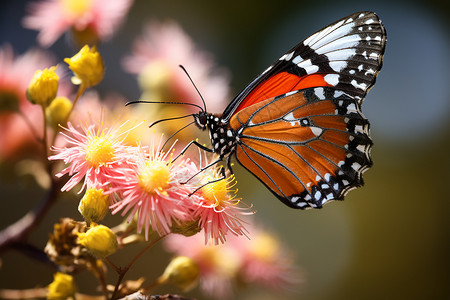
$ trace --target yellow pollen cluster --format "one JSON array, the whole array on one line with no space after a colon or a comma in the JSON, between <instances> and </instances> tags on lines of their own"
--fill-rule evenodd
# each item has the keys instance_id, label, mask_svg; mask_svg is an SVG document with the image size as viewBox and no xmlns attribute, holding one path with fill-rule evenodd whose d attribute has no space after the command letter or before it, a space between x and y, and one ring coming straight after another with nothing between
<instances>
[{"instance_id":1,"label":"yellow pollen cluster","mask_svg":"<svg viewBox=\"0 0 450 300\"><path fill-rule=\"evenodd\" d=\"M89 143L86 148L86 154L85 159L90 165L92 167L96 168L102 165L112 162L115 156L114 151L113 143L103 134L102 135L94 137Z\"/></svg>"},{"instance_id":2,"label":"yellow pollen cluster","mask_svg":"<svg viewBox=\"0 0 450 300\"><path fill-rule=\"evenodd\" d=\"M138 177L140 186L146 193L150 194L154 194L158 191L163 194L168 192L163 191L169 186L170 172L170 166L166 162L162 161L152 161L150 160L146 162L144 167L142 168Z\"/></svg>"},{"instance_id":3,"label":"yellow pollen cluster","mask_svg":"<svg viewBox=\"0 0 450 300\"><path fill-rule=\"evenodd\" d=\"M210 204L214 205L214 204L219 206L223 204L222 203L228 199L228 192L230 191L229 186L229 181L225 179L212 183L210 183L205 186L201 189L204 199ZM215 179L214 177L208 177L203 181L207 182L211 181ZM231 176L231 180L235 179Z\"/></svg>"}]
</instances>

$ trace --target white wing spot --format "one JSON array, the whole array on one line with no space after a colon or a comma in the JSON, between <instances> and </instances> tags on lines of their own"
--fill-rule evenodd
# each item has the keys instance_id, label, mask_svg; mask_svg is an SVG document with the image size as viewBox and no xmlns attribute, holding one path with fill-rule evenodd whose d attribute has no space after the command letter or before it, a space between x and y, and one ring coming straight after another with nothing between
<instances>
[{"instance_id":1,"label":"white wing spot","mask_svg":"<svg viewBox=\"0 0 450 300\"><path fill-rule=\"evenodd\" d=\"M356 149L362 152L365 152L365 145L361 145L361 144L357 146Z\"/></svg>"},{"instance_id":2,"label":"white wing spot","mask_svg":"<svg viewBox=\"0 0 450 300\"><path fill-rule=\"evenodd\" d=\"M297 64L301 62L302 61L302 57L299 55L297 55L297 56L293 58L292 62L295 64Z\"/></svg>"},{"instance_id":3,"label":"white wing spot","mask_svg":"<svg viewBox=\"0 0 450 300\"><path fill-rule=\"evenodd\" d=\"M324 80L329 84L333 86L336 86L339 82L339 78L341 77L337 74L326 74L328 75L324 76Z\"/></svg>"},{"instance_id":4,"label":"white wing spot","mask_svg":"<svg viewBox=\"0 0 450 300\"><path fill-rule=\"evenodd\" d=\"M347 62L345 61L331 61L329 64L330 66L334 71L339 73L340 72L345 68L347 67Z\"/></svg>"},{"instance_id":5,"label":"white wing spot","mask_svg":"<svg viewBox=\"0 0 450 300\"><path fill-rule=\"evenodd\" d=\"M357 82L354 78L351 82L351 84L356 88L360 88L358 89L365 90L367 88L367 84L363 83L357 83Z\"/></svg>"},{"instance_id":6,"label":"white wing spot","mask_svg":"<svg viewBox=\"0 0 450 300\"><path fill-rule=\"evenodd\" d=\"M352 165L352 169L356 171L358 171L361 167L361 165L356 162L355 161Z\"/></svg>"},{"instance_id":7,"label":"white wing spot","mask_svg":"<svg viewBox=\"0 0 450 300\"><path fill-rule=\"evenodd\" d=\"M294 52L293 50L292 52L284 54L279 60L284 60L288 61L292 59Z\"/></svg>"},{"instance_id":8,"label":"white wing spot","mask_svg":"<svg viewBox=\"0 0 450 300\"><path fill-rule=\"evenodd\" d=\"M352 112L356 113L357 111L357 109L354 103L351 103L351 104L347 106L347 112Z\"/></svg>"},{"instance_id":9,"label":"white wing spot","mask_svg":"<svg viewBox=\"0 0 450 300\"><path fill-rule=\"evenodd\" d=\"M325 98L325 92L323 88L316 88L315 90L315 94L319 99L324 100Z\"/></svg>"},{"instance_id":10,"label":"white wing spot","mask_svg":"<svg viewBox=\"0 0 450 300\"><path fill-rule=\"evenodd\" d=\"M363 126L361 125L355 125L355 127L354 131L357 133L364 133Z\"/></svg>"},{"instance_id":11,"label":"white wing spot","mask_svg":"<svg viewBox=\"0 0 450 300\"><path fill-rule=\"evenodd\" d=\"M373 52L369 55L369 59L370 58L375 60L378 59L379 55L378 53L374 52Z\"/></svg>"},{"instance_id":12,"label":"white wing spot","mask_svg":"<svg viewBox=\"0 0 450 300\"><path fill-rule=\"evenodd\" d=\"M310 126L310 128L312 132L315 136L320 136L322 134L323 130L324 129L320 129L322 128L312 126L311 128Z\"/></svg>"},{"instance_id":13,"label":"white wing spot","mask_svg":"<svg viewBox=\"0 0 450 300\"><path fill-rule=\"evenodd\" d=\"M317 201L318 200L320 199L322 195L320 191L316 191L315 195L314 193L314 197Z\"/></svg>"}]
</instances>

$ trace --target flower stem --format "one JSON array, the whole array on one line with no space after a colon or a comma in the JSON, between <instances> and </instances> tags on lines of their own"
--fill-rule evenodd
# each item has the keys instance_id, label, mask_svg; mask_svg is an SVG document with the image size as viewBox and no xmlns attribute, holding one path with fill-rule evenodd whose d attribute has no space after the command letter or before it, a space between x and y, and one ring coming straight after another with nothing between
<instances>
[{"instance_id":1,"label":"flower stem","mask_svg":"<svg viewBox=\"0 0 450 300\"><path fill-rule=\"evenodd\" d=\"M119 287L125 275L131 267L147 250L151 248L165 236L160 236L154 240L133 258L127 266L123 268L118 267L113 264L108 258L106 259L109 264L115 269L118 274L118 278L115 287L114 291L110 299L115 300L116 299L118 295Z\"/></svg>"},{"instance_id":2,"label":"flower stem","mask_svg":"<svg viewBox=\"0 0 450 300\"><path fill-rule=\"evenodd\" d=\"M47 124L47 120L45 112L45 107L46 106L42 105L43 123L43 138L42 142L43 146L44 163L47 167L48 172L50 176L52 175L51 172L51 170L48 159L48 143Z\"/></svg>"},{"instance_id":3,"label":"flower stem","mask_svg":"<svg viewBox=\"0 0 450 300\"><path fill-rule=\"evenodd\" d=\"M78 89L77 93L73 102L73 104L71 110L68 115L65 123L66 123L74 109L75 106L79 99L86 89L86 86L83 84L81 84Z\"/></svg>"}]
</instances>

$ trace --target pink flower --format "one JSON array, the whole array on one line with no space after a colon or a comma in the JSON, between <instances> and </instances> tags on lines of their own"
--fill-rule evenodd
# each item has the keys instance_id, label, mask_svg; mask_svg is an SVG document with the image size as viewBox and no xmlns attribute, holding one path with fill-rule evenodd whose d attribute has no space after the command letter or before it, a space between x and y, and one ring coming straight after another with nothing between
<instances>
[{"instance_id":1,"label":"pink flower","mask_svg":"<svg viewBox=\"0 0 450 300\"><path fill-rule=\"evenodd\" d=\"M7 45L0 47L0 153L0 160L16 158L23 150L28 154L36 154L35 152L41 150L41 147L37 145L36 138L42 138L43 125L42 112L41 107L31 104L26 98L26 91L31 80L35 72L39 69L47 68L55 64L54 60L45 52L34 49L28 51L22 55L16 56L11 46ZM59 95L65 96L69 93L68 84L63 81L60 81Z\"/></svg>"},{"instance_id":2,"label":"pink flower","mask_svg":"<svg viewBox=\"0 0 450 300\"><path fill-rule=\"evenodd\" d=\"M222 177L218 168L210 168L199 175L201 178L198 184L205 185L198 193L199 196L196 203L197 208L194 212L194 217L199 219L199 227L203 229L205 234L205 244L210 243L217 244L225 242L228 233L238 236L246 235L246 230L243 225L243 221L238 217L244 215L250 215L254 213L249 206L240 206L242 200L235 197L237 190L233 190L234 184L234 175L222 180L214 181Z\"/></svg>"},{"instance_id":3,"label":"pink flower","mask_svg":"<svg viewBox=\"0 0 450 300\"><path fill-rule=\"evenodd\" d=\"M132 55L125 57L123 62L125 69L134 74L139 74L139 83L144 92L143 98L147 99L163 101L173 100L198 104L203 107L200 97L184 72L179 67L180 63L186 68L208 104L208 111L221 111L229 99L229 79L225 72L215 66L210 55L198 49L190 38L179 25L173 22L165 23L152 23L147 25L142 36L134 42ZM192 110L192 107L185 106L186 109Z\"/></svg>"},{"instance_id":4,"label":"pink flower","mask_svg":"<svg viewBox=\"0 0 450 300\"><path fill-rule=\"evenodd\" d=\"M286 290L298 287L303 281L299 268L295 265L293 256L281 243L275 235L256 227L252 226L249 231L250 231L248 240L234 238L230 242L231 246L239 252L242 257L240 272L242 279L248 283L256 283L275 290Z\"/></svg>"},{"instance_id":5,"label":"pink flower","mask_svg":"<svg viewBox=\"0 0 450 300\"><path fill-rule=\"evenodd\" d=\"M207 295L221 299L233 299L233 291L239 284L257 284L263 287L279 291L285 291L296 290L303 281L302 275L294 260L293 256L275 236L255 226L249 226L249 238L243 238L231 236L226 244L216 245L205 245L201 235L186 237L179 235L169 235L164 242L166 248L177 255L186 256L194 260L200 270L200 287Z\"/></svg>"},{"instance_id":6,"label":"pink flower","mask_svg":"<svg viewBox=\"0 0 450 300\"><path fill-rule=\"evenodd\" d=\"M99 122L99 128L93 124L82 127L82 131L76 130L69 121L66 132L61 132L69 146L61 147L63 148L55 147L52 148L59 153L48 158L51 160L63 160L69 166L56 175L60 177L67 174L71 177L61 190L66 191L70 190L82 181L83 183L80 193L86 187L92 187L93 186L108 189L110 178L115 176L120 172L120 168L124 168L131 159L133 161L134 149L123 144L122 140L126 137L127 131L119 132L119 128L103 128L103 124Z\"/></svg>"},{"instance_id":7,"label":"pink flower","mask_svg":"<svg viewBox=\"0 0 450 300\"><path fill-rule=\"evenodd\" d=\"M168 249L176 254L189 257L195 261L200 270L200 287L207 295L221 299L226 299L231 297L233 293L233 286L240 269L241 263L241 258L240 254L236 252L234 248L226 246L228 244L214 245L205 245L203 239L199 234L191 237L185 237L181 235L169 235L165 240L165 245Z\"/></svg>"},{"instance_id":8,"label":"pink flower","mask_svg":"<svg viewBox=\"0 0 450 300\"><path fill-rule=\"evenodd\" d=\"M106 40L112 36L114 32L120 25L132 4L134 0L117 0L113 1L103 0L41 0L43 1L31 3L29 7L29 14L23 20L23 26L27 28L39 31L38 41L42 46L47 47L51 45L65 32L71 29L81 37L83 35L82 39Z\"/></svg>"},{"instance_id":9,"label":"pink flower","mask_svg":"<svg viewBox=\"0 0 450 300\"><path fill-rule=\"evenodd\" d=\"M161 143L156 148L153 144L148 151L140 146L135 164L131 165L129 169L123 169L123 174L114 177L113 185L119 192L119 200L111 206L112 212L114 214L122 210L122 215L129 213L129 221L137 214L137 219L138 233L145 227L145 237L148 238L150 228L162 236L170 232L174 222L179 223L186 221L192 221L192 203L189 198L189 195L193 189L192 184L182 184L189 178L199 170L194 164L180 158L172 163L172 155L167 154L171 151L165 153L160 149Z\"/></svg>"}]
</instances>

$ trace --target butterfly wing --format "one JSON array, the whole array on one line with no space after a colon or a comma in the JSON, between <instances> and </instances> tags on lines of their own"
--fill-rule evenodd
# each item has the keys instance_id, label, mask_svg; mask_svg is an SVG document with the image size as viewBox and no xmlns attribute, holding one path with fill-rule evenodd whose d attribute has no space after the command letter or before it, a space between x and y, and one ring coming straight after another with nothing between
<instances>
[{"instance_id":1,"label":"butterfly wing","mask_svg":"<svg viewBox=\"0 0 450 300\"><path fill-rule=\"evenodd\" d=\"M281 200L289 206L303 209L311 207L319 208L329 200L340 199L351 189L363 184L361 174L373 164L369 154L372 142L369 136L369 124L360 111L357 100L343 91L332 87L318 87L303 89L265 100L240 111L231 119L230 127L240 132L235 154L238 161L261 181Z\"/></svg>"},{"instance_id":2,"label":"butterfly wing","mask_svg":"<svg viewBox=\"0 0 450 300\"><path fill-rule=\"evenodd\" d=\"M229 122L230 127L239 135L235 152L237 160L261 181L281 200L289 206L303 209L311 207L318 208L329 201L342 199L348 191L363 184L362 173L372 165L370 154L372 142L369 136L369 123L361 113L361 104L368 90L372 87L381 68L386 39L385 29L376 14L371 12L359 12L337 21L314 34L290 50L261 74L232 101L222 115L222 122Z\"/></svg>"},{"instance_id":3,"label":"butterfly wing","mask_svg":"<svg viewBox=\"0 0 450 300\"><path fill-rule=\"evenodd\" d=\"M268 68L235 97L225 110L222 116L222 121L229 121L234 114L243 109L264 100L293 91L313 87L336 87L357 100L359 106L368 91L373 86L377 75L381 68L386 40L386 33L384 27L376 14L372 12L358 12L342 19L322 29L294 47Z\"/></svg>"}]
</instances>

